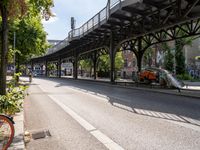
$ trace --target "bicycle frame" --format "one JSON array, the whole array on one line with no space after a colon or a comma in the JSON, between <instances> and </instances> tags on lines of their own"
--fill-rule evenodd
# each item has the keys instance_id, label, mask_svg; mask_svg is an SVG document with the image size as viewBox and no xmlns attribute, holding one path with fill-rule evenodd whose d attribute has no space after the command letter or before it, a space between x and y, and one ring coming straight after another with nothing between
<instances>
[{"instance_id":1,"label":"bicycle frame","mask_svg":"<svg viewBox=\"0 0 200 150\"><path fill-rule=\"evenodd\" d=\"M2 149L3 148L2 150L7 150L7 149L10 145L11 144L14 137L15 130L14 129L14 123L13 118L6 115L0 114L0 131L4 131L2 133L5 131L4 126L5 128L4 124L5 124L7 129L7 126L10 133L8 139L7 141L6 139L6 144L4 145L3 143L2 147L3 145ZM4 135L3 133L2 136L3 138L6 134ZM4 137L3 140L1 141L4 141Z\"/></svg>"},{"instance_id":2,"label":"bicycle frame","mask_svg":"<svg viewBox=\"0 0 200 150\"><path fill-rule=\"evenodd\" d=\"M16 123L13 121L13 117L7 116L9 115L0 114L0 116L3 116L7 118L14 124Z\"/></svg>"}]
</instances>

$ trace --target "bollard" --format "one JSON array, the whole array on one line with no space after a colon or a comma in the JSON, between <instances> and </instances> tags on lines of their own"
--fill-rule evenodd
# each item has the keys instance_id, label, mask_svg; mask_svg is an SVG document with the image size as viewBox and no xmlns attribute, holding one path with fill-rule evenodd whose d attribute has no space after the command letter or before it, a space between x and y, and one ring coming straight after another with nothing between
<instances>
[{"instance_id":1,"label":"bollard","mask_svg":"<svg viewBox=\"0 0 200 150\"><path fill-rule=\"evenodd\" d=\"M29 81L31 84L32 80L32 74L29 74Z\"/></svg>"}]
</instances>

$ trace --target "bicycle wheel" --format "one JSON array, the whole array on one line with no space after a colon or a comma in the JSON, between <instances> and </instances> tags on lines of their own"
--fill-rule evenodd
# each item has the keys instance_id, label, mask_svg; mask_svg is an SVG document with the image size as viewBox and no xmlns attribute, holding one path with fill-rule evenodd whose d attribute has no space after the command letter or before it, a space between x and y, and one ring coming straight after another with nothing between
<instances>
[{"instance_id":1,"label":"bicycle wheel","mask_svg":"<svg viewBox=\"0 0 200 150\"><path fill-rule=\"evenodd\" d=\"M14 135L14 126L12 121L7 117L3 115L0 115L0 150L7 150L7 149L10 145L12 142Z\"/></svg>"}]
</instances>

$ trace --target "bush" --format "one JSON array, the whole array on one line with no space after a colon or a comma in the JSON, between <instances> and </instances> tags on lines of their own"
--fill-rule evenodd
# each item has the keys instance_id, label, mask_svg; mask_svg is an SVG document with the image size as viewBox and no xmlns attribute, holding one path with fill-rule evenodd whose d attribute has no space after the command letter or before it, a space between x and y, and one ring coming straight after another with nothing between
<instances>
[{"instance_id":1,"label":"bush","mask_svg":"<svg viewBox=\"0 0 200 150\"><path fill-rule=\"evenodd\" d=\"M19 86L19 78L21 74L22 73L16 73L13 77L11 81L7 83L7 94L5 95L0 95L0 113L6 114L8 115L12 115L20 111L22 107L22 103L25 96L25 91L27 87L23 85Z\"/></svg>"},{"instance_id":2,"label":"bush","mask_svg":"<svg viewBox=\"0 0 200 150\"><path fill-rule=\"evenodd\" d=\"M187 73L183 74L177 75L177 78L180 80L192 80L193 78L188 74Z\"/></svg>"},{"instance_id":3,"label":"bush","mask_svg":"<svg viewBox=\"0 0 200 150\"><path fill-rule=\"evenodd\" d=\"M6 114L8 115L12 115L18 112L20 112L20 111L22 107L22 102L25 96L25 93L24 92L27 87L23 86L18 86L20 87L15 87L11 89L8 93L7 91L7 95L0 95L0 113Z\"/></svg>"}]
</instances>

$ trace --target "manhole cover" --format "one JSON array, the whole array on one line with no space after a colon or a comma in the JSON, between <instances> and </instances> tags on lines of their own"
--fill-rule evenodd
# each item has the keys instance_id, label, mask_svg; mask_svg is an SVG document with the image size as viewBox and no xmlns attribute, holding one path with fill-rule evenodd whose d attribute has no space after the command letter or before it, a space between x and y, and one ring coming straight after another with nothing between
<instances>
[{"instance_id":1,"label":"manhole cover","mask_svg":"<svg viewBox=\"0 0 200 150\"><path fill-rule=\"evenodd\" d=\"M50 137L51 135L49 131L50 130L46 130L42 131L39 131L32 133L32 138L35 140L43 138Z\"/></svg>"}]
</instances>

